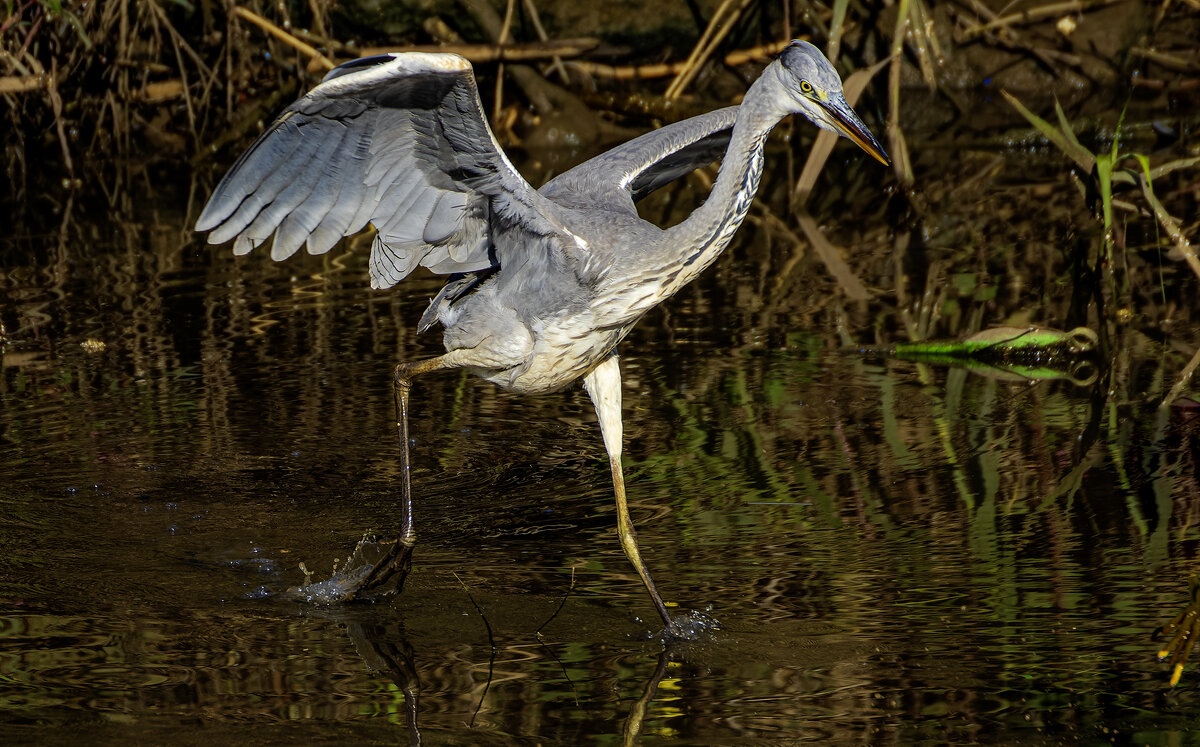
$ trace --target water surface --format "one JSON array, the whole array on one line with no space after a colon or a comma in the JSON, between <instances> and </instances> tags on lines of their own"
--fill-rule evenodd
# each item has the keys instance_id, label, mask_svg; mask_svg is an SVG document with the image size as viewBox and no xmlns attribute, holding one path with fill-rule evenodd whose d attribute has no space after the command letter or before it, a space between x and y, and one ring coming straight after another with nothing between
<instances>
[{"instance_id":1,"label":"water surface","mask_svg":"<svg viewBox=\"0 0 1200 747\"><path fill-rule=\"evenodd\" d=\"M14 234L2 240L0 420L0 713L8 738L42 742L405 742L417 732L430 744L806 741L1046 742L1120 740L1165 745L1198 726L1200 675L1190 669L1172 690L1150 633L1184 605L1198 537L1194 409L1157 406L1193 351L1179 340L1195 327L1188 277L1167 265L1159 285L1135 292L1137 322L1104 326L1086 287L1068 282L1073 240L1086 253L1096 229L1076 195L1040 192L1024 154L964 153L960 169L925 188L937 210L916 228L850 152L830 166L845 175L811 207L849 256L873 300L852 303L787 221L773 221L784 160L772 158L764 200L720 263L643 322L623 346L627 480L642 549L665 597L681 610L708 610L723 626L711 639L665 649L653 638L654 611L618 546L607 466L591 406L580 389L538 398L515 397L460 372L428 376L414 388L413 452L418 551L407 589L391 603L326 609L286 602L279 593L303 580L298 564L325 575L367 530L388 531L399 498L389 374L395 362L439 353L439 338L412 332L438 280L419 276L398 292L370 292L363 248L278 263L203 246L188 230L213 175L187 183L152 165L113 204L90 192L30 200ZM1016 319L1062 327L1101 326L1105 347L1092 380L1005 380L960 370L843 354L843 345L904 340L904 321L925 315L931 336L953 336ZM698 200L691 185L652 196L646 212L668 222ZM953 187L986 165L993 177L962 191Z\"/></svg>"}]
</instances>

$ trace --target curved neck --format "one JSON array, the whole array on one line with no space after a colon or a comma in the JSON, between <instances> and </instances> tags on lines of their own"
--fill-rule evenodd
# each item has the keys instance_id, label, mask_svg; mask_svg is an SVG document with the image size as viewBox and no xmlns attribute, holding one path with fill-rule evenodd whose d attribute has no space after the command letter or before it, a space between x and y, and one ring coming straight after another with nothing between
<instances>
[{"instance_id":1,"label":"curved neck","mask_svg":"<svg viewBox=\"0 0 1200 747\"><path fill-rule=\"evenodd\" d=\"M666 230L662 242L668 257L664 282L669 296L690 282L718 258L744 220L760 183L764 161L763 148L766 138L774 126L789 112L779 104L777 70L774 62L753 84L743 99L726 153L710 195L706 201L681 223ZM671 251L672 247L687 247L687 252Z\"/></svg>"}]
</instances>

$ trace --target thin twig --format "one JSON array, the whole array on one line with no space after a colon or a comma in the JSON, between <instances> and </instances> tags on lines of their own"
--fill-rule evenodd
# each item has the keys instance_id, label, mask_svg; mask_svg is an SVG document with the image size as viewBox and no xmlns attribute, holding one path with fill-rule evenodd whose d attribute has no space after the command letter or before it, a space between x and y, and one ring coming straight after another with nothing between
<instances>
[{"instance_id":1,"label":"thin twig","mask_svg":"<svg viewBox=\"0 0 1200 747\"><path fill-rule=\"evenodd\" d=\"M567 592L562 598L558 606L552 615L544 622L539 626L535 632L535 636L540 642L541 638L541 631L555 619L561 611L574 588L575 582L575 570L572 566L571 581Z\"/></svg>"},{"instance_id":2,"label":"thin twig","mask_svg":"<svg viewBox=\"0 0 1200 747\"><path fill-rule=\"evenodd\" d=\"M715 13L690 55L685 68L670 85L664 95L667 100L677 99L696 76L706 60L713 54L718 46L732 30L742 12L753 0L724 0ZM726 18L721 18L735 1L740 2L735 9L729 11Z\"/></svg>"},{"instance_id":3,"label":"thin twig","mask_svg":"<svg viewBox=\"0 0 1200 747\"><path fill-rule=\"evenodd\" d=\"M549 41L549 37L541 22L539 13L533 0L523 0L523 4L530 18L539 39L543 42ZM567 73L560 56L556 55L552 57L551 67L559 76L561 81L565 83L569 80Z\"/></svg>"},{"instance_id":4,"label":"thin twig","mask_svg":"<svg viewBox=\"0 0 1200 747\"><path fill-rule=\"evenodd\" d=\"M997 37L1000 44L1005 48L1016 51L1023 50L1030 52L1036 57L1052 72L1056 73L1057 69L1052 60L1040 50L1023 43L1013 29L1009 27L999 27ZM973 12L992 22L1000 16L977 0L964 0L964 4Z\"/></svg>"},{"instance_id":5,"label":"thin twig","mask_svg":"<svg viewBox=\"0 0 1200 747\"><path fill-rule=\"evenodd\" d=\"M926 10L922 0L912 0L910 13L911 17L907 32L911 47L916 55L920 71L930 91L936 89L936 76L932 57L942 57L933 29L933 20Z\"/></svg>"},{"instance_id":6,"label":"thin twig","mask_svg":"<svg viewBox=\"0 0 1200 747\"><path fill-rule=\"evenodd\" d=\"M324 20L324 9L320 7L317 0L309 0L309 5L311 12L313 21L314 29L317 35L321 36L325 36L326 32Z\"/></svg>"},{"instance_id":7,"label":"thin twig","mask_svg":"<svg viewBox=\"0 0 1200 747\"><path fill-rule=\"evenodd\" d=\"M176 50L177 59L180 50L187 54L196 66L201 75L206 75L210 73L209 67L200 56L177 31L171 23L164 9L156 2L149 3L162 24L166 28Z\"/></svg>"},{"instance_id":8,"label":"thin twig","mask_svg":"<svg viewBox=\"0 0 1200 747\"><path fill-rule=\"evenodd\" d=\"M562 598L557 608L547 620L541 624L535 632L535 637L541 645L559 665L565 679L571 686L576 707L580 706L578 695L574 684L565 665L544 640L542 634L542 629L551 623L560 613L574 588L575 582L575 567L571 568L571 582L567 592Z\"/></svg>"},{"instance_id":9,"label":"thin twig","mask_svg":"<svg viewBox=\"0 0 1200 747\"><path fill-rule=\"evenodd\" d=\"M505 66L502 61L497 68L492 123L500 122L503 102L503 86ZM508 40L511 29L511 25L515 7L515 0L507 0L506 11L497 42L500 46L505 44Z\"/></svg>"},{"instance_id":10,"label":"thin twig","mask_svg":"<svg viewBox=\"0 0 1200 747\"><path fill-rule=\"evenodd\" d=\"M478 703L473 713L470 724L473 728L476 718L492 682L494 666L497 650L492 628L483 610L473 597L467 586L457 574L452 572L455 578L459 582L470 601L483 620L489 641L490 653L488 676Z\"/></svg>"},{"instance_id":11,"label":"thin twig","mask_svg":"<svg viewBox=\"0 0 1200 747\"><path fill-rule=\"evenodd\" d=\"M0 25L0 34L5 33L9 28L20 20L24 11L30 7L36 0L27 0L19 7L13 9L11 13Z\"/></svg>"},{"instance_id":12,"label":"thin twig","mask_svg":"<svg viewBox=\"0 0 1200 747\"><path fill-rule=\"evenodd\" d=\"M1080 13L1101 6L1113 4L1121 0L1071 0L1067 2L1052 3L1016 13L996 18L987 23L969 27L963 32L964 38L968 40L990 31L1007 28L1012 25L1037 22L1046 18L1072 13Z\"/></svg>"},{"instance_id":13,"label":"thin twig","mask_svg":"<svg viewBox=\"0 0 1200 747\"><path fill-rule=\"evenodd\" d=\"M45 17L44 9L38 16L32 25L25 38L24 42L18 51L17 56L23 55L27 52L32 41L35 37L41 26Z\"/></svg>"},{"instance_id":14,"label":"thin twig","mask_svg":"<svg viewBox=\"0 0 1200 747\"><path fill-rule=\"evenodd\" d=\"M733 0L724 0L721 4L717 7L705 28L700 38L694 46L685 62L680 74L695 67L703 47L714 30L715 25L730 6ZM677 97L675 90L679 82L678 76L668 87L665 96L668 100Z\"/></svg>"},{"instance_id":15,"label":"thin twig","mask_svg":"<svg viewBox=\"0 0 1200 747\"><path fill-rule=\"evenodd\" d=\"M268 20L240 6L234 6L230 14L241 18L257 26L264 31L287 44L303 54L315 60L329 71L337 66L319 51Z\"/></svg>"},{"instance_id":16,"label":"thin twig","mask_svg":"<svg viewBox=\"0 0 1200 747\"><path fill-rule=\"evenodd\" d=\"M75 175L70 150L66 136L64 122L62 114L63 110L62 100L57 87L58 76L57 57L52 58L51 72L48 81L48 91L55 120L56 130L69 176L73 180Z\"/></svg>"},{"instance_id":17,"label":"thin twig","mask_svg":"<svg viewBox=\"0 0 1200 747\"><path fill-rule=\"evenodd\" d=\"M1129 50L1131 54L1142 57L1177 72L1192 72L1200 69L1200 65L1187 59L1156 50L1142 47L1134 47Z\"/></svg>"},{"instance_id":18,"label":"thin twig","mask_svg":"<svg viewBox=\"0 0 1200 747\"><path fill-rule=\"evenodd\" d=\"M47 87L49 80L48 76L42 75L4 76L0 78L0 94L21 93L42 89Z\"/></svg>"},{"instance_id":19,"label":"thin twig","mask_svg":"<svg viewBox=\"0 0 1200 747\"><path fill-rule=\"evenodd\" d=\"M356 49L353 53L363 57L382 54L410 52L443 53L457 54L474 63L497 62L520 62L579 56L599 47L600 41L594 38L574 38L536 42L511 42L503 44L455 44L366 47Z\"/></svg>"},{"instance_id":20,"label":"thin twig","mask_svg":"<svg viewBox=\"0 0 1200 747\"><path fill-rule=\"evenodd\" d=\"M677 75L687 68L687 62L664 63L636 66L614 66L586 61L571 61L566 64L590 75L624 80L633 79L651 79ZM726 66L735 67L756 59L761 60L777 54L790 44L790 39L783 40L743 50L737 50L726 55L723 61Z\"/></svg>"},{"instance_id":21,"label":"thin twig","mask_svg":"<svg viewBox=\"0 0 1200 747\"><path fill-rule=\"evenodd\" d=\"M1179 378L1168 394L1160 404L1160 407L1168 407L1178 398L1191 379L1198 365L1200 365L1200 349L1199 347L1189 362L1181 372Z\"/></svg>"},{"instance_id":22,"label":"thin twig","mask_svg":"<svg viewBox=\"0 0 1200 747\"><path fill-rule=\"evenodd\" d=\"M1200 156L1188 158L1180 159L1169 162L1150 169L1149 175L1151 179L1158 179L1180 169L1188 169L1200 164Z\"/></svg>"},{"instance_id":23,"label":"thin twig","mask_svg":"<svg viewBox=\"0 0 1200 747\"><path fill-rule=\"evenodd\" d=\"M1192 270L1200 278L1200 260L1180 226L1174 217L1170 215L1157 197L1146 174L1142 172L1139 176L1140 185L1144 196L1153 210L1156 217L1176 247L1181 253Z\"/></svg>"},{"instance_id":24,"label":"thin twig","mask_svg":"<svg viewBox=\"0 0 1200 747\"><path fill-rule=\"evenodd\" d=\"M900 111L900 87L902 58L901 54L906 28L910 22L909 15L910 0L899 0L896 23L893 33L891 52L891 66L889 70L889 113L887 125L887 131L895 173L902 184L908 185L913 182L913 175L909 158L907 144L899 121Z\"/></svg>"},{"instance_id":25,"label":"thin twig","mask_svg":"<svg viewBox=\"0 0 1200 747\"><path fill-rule=\"evenodd\" d=\"M197 139L196 117L189 85L186 68L183 61L181 49L182 40L174 40L175 32L168 23L169 32L175 42L172 46L181 79L182 89L189 126L193 138ZM156 3L154 7L161 12ZM166 22L165 13L162 20Z\"/></svg>"}]
</instances>

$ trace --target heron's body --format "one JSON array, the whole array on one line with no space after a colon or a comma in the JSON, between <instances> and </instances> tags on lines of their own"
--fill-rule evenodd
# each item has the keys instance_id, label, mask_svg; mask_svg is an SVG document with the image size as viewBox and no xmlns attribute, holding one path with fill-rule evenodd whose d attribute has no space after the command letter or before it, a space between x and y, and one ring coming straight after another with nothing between
<instances>
[{"instance_id":1,"label":"heron's body","mask_svg":"<svg viewBox=\"0 0 1200 747\"><path fill-rule=\"evenodd\" d=\"M778 118L744 106L737 114L731 141L750 140L748 148L731 147L732 163L724 164L710 199L681 225L664 230L640 218L630 198L598 202L587 163L556 178L538 191L553 207L553 215L567 236L533 238L519 227L492 225L498 255L513 253L509 242L523 242L521 254L532 257L517 267L505 266L455 303L435 304L437 319L445 329L445 349L483 378L509 390L525 394L551 393L575 383L609 355L643 315L692 281L721 255L747 214L762 175L764 141ZM726 109L708 117L716 127L735 115ZM682 232L690 237L688 252L680 253L677 237Z\"/></svg>"},{"instance_id":2,"label":"heron's body","mask_svg":"<svg viewBox=\"0 0 1200 747\"><path fill-rule=\"evenodd\" d=\"M668 233L637 218L618 213L605 214L607 235L600 235L596 215L566 208L559 213L564 224L579 240L567 249L540 238L544 246L531 247L519 232L496 231L498 247L509 241L524 241L528 264L516 272L496 271L454 302L439 303L435 298L437 320L443 328L445 349L478 375L506 389L525 394L553 393L574 383L610 354L644 314L683 286L715 260L733 233L707 243L707 249L680 259L662 248ZM560 258L576 253L592 258L601 253L610 255L611 262L563 262Z\"/></svg>"},{"instance_id":3,"label":"heron's body","mask_svg":"<svg viewBox=\"0 0 1200 747\"><path fill-rule=\"evenodd\" d=\"M641 560L625 502L621 466L620 375L615 352L619 343L645 313L676 293L716 260L746 217L762 175L765 138L780 119L793 111L848 137L883 162L887 157L842 97L837 73L812 45L794 41L752 86L740 104L663 128L619 146L563 174L536 191L526 183L498 147L483 117L475 80L465 59L443 54L392 55L347 63L285 112L223 179L197 223L198 230L211 230L210 242L235 240L234 251L244 254L274 235L273 259L289 257L302 244L316 254L371 222L377 229L370 264L373 287L391 287L419 265L452 276L420 321L420 331L441 325L446 354L427 361L400 364L396 376L404 471L401 549L345 594L352 598L398 573L402 584L413 540L407 468L407 394L412 376L439 369L466 368L505 389L524 394L554 392L582 380L596 407L615 482L620 540L669 627L671 622ZM683 222L664 230L639 218L634 200L724 153L723 163L709 199Z\"/></svg>"}]
</instances>

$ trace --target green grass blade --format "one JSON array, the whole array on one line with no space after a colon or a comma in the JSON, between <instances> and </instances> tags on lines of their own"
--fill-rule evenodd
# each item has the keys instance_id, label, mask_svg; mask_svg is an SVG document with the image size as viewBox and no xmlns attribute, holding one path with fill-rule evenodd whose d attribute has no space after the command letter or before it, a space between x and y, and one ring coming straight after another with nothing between
<instances>
[{"instance_id":1,"label":"green grass blade","mask_svg":"<svg viewBox=\"0 0 1200 747\"><path fill-rule=\"evenodd\" d=\"M1017 98L1005 91L1000 91L1006 100L1027 120L1052 143L1085 171L1090 173L1095 165L1095 156L1075 140L1073 133L1069 137L1060 130L1045 120L1039 117L1026 108Z\"/></svg>"}]
</instances>

